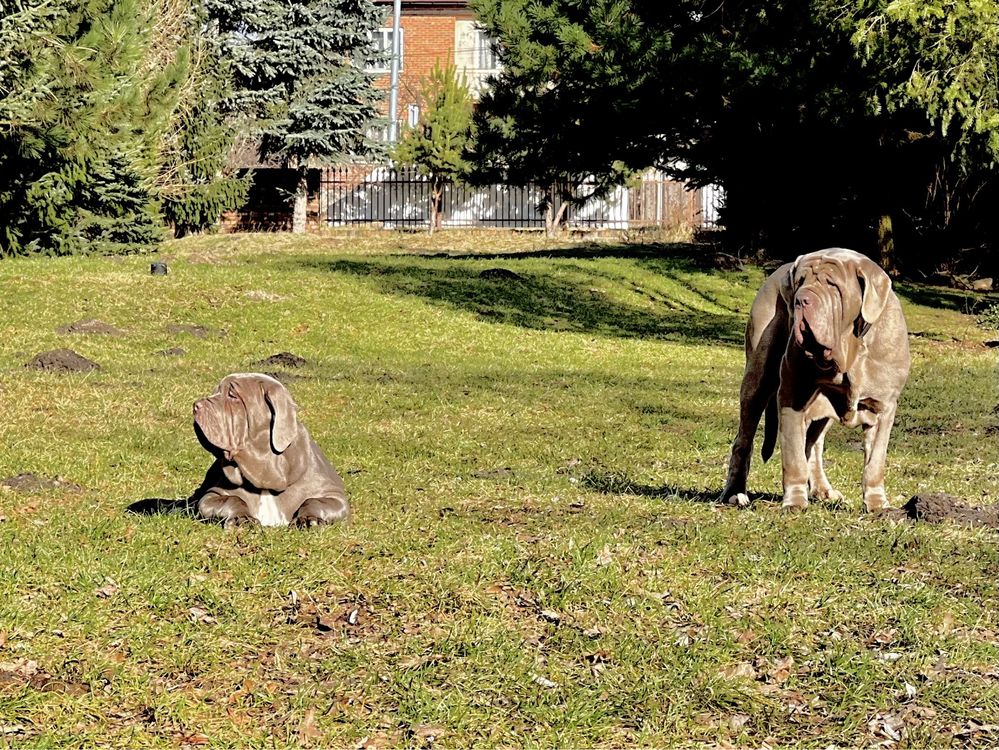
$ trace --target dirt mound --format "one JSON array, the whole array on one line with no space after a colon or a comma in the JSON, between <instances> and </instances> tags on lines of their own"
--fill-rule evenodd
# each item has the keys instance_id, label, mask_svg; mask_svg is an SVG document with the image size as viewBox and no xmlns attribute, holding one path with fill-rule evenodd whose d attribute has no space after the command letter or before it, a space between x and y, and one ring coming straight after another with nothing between
<instances>
[{"instance_id":1,"label":"dirt mound","mask_svg":"<svg viewBox=\"0 0 999 750\"><path fill-rule=\"evenodd\" d=\"M164 350L157 351L155 355L162 356L184 356L188 353L184 348L180 347L171 347Z\"/></svg>"},{"instance_id":2,"label":"dirt mound","mask_svg":"<svg viewBox=\"0 0 999 750\"><path fill-rule=\"evenodd\" d=\"M124 336L125 332L118 328L102 321L95 319L84 319L56 329L56 332L61 335L74 334Z\"/></svg>"},{"instance_id":3,"label":"dirt mound","mask_svg":"<svg viewBox=\"0 0 999 750\"><path fill-rule=\"evenodd\" d=\"M295 354L285 351L273 355L253 363L254 367L282 367L297 368L302 367L308 364L307 360Z\"/></svg>"},{"instance_id":4,"label":"dirt mound","mask_svg":"<svg viewBox=\"0 0 999 750\"><path fill-rule=\"evenodd\" d=\"M36 475L30 472L26 472L0 480L0 485L5 486L19 492L30 493L36 493L41 491L62 490L76 492L82 491L82 487L57 476L49 479Z\"/></svg>"},{"instance_id":5,"label":"dirt mound","mask_svg":"<svg viewBox=\"0 0 999 750\"><path fill-rule=\"evenodd\" d=\"M479 277L484 279L513 281L525 281L524 277L510 270L503 268L489 268L479 272Z\"/></svg>"},{"instance_id":6,"label":"dirt mound","mask_svg":"<svg viewBox=\"0 0 999 750\"><path fill-rule=\"evenodd\" d=\"M908 519L920 522L932 523L953 522L964 525L978 527L986 527L999 530L999 506L990 506L982 507L970 505L945 493L933 493L913 496L905 505L898 509L890 509L884 512L888 517Z\"/></svg>"},{"instance_id":7,"label":"dirt mound","mask_svg":"<svg viewBox=\"0 0 999 750\"><path fill-rule=\"evenodd\" d=\"M59 373L76 372L87 372L101 369L99 365L69 349L62 348L41 353L25 364L27 368Z\"/></svg>"},{"instance_id":8,"label":"dirt mound","mask_svg":"<svg viewBox=\"0 0 999 750\"><path fill-rule=\"evenodd\" d=\"M695 257L695 264L700 268L707 270L734 271L742 271L745 267L743 263L738 257L722 252L715 252L711 253L705 253Z\"/></svg>"}]
</instances>

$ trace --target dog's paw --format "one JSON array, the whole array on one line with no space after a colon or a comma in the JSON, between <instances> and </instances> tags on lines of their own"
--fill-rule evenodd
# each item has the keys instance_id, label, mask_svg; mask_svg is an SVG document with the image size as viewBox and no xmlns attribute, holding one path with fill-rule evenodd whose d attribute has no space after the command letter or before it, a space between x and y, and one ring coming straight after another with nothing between
<instances>
[{"instance_id":1,"label":"dog's paw","mask_svg":"<svg viewBox=\"0 0 999 750\"><path fill-rule=\"evenodd\" d=\"M234 516L230 516L223 521L223 527L226 529L231 529L241 527L260 526L259 520L249 515L238 515Z\"/></svg>"},{"instance_id":2,"label":"dog's paw","mask_svg":"<svg viewBox=\"0 0 999 750\"><path fill-rule=\"evenodd\" d=\"M808 505L808 498L806 488L795 486L785 490L782 503L782 509L788 511L797 511L806 509Z\"/></svg>"},{"instance_id":3,"label":"dog's paw","mask_svg":"<svg viewBox=\"0 0 999 750\"><path fill-rule=\"evenodd\" d=\"M740 508L749 507L750 501L748 494L744 492L740 492L728 495L727 493L722 496L722 502L728 505Z\"/></svg>"},{"instance_id":4,"label":"dog's paw","mask_svg":"<svg viewBox=\"0 0 999 750\"><path fill-rule=\"evenodd\" d=\"M301 515L295 517L294 521L295 527L302 529L319 527L325 525L326 521L319 517L314 515Z\"/></svg>"},{"instance_id":5,"label":"dog's paw","mask_svg":"<svg viewBox=\"0 0 999 750\"><path fill-rule=\"evenodd\" d=\"M883 488L871 488L865 491L864 498L864 504L867 512L875 512L891 508Z\"/></svg>"},{"instance_id":6,"label":"dog's paw","mask_svg":"<svg viewBox=\"0 0 999 750\"><path fill-rule=\"evenodd\" d=\"M819 488L814 494L816 498L833 502L839 502L844 500L844 494L830 486L823 488Z\"/></svg>"}]
</instances>

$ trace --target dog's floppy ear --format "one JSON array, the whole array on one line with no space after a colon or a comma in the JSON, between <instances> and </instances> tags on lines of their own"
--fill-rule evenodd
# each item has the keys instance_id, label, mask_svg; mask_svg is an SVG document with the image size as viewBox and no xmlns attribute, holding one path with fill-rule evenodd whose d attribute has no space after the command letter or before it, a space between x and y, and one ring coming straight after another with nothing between
<instances>
[{"instance_id":1,"label":"dog's floppy ear","mask_svg":"<svg viewBox=\"0 0 999 750\"><path fill-rule=\"evenodd\" d=\"M781 280L780 289L780 293L789 310L793 307L793 303L795 291L795 277L800 261L803 256L799 256L794 262L788 265L788 270Z\"/></svg>"},{"instance_id":2,"label":"dog's floppy ear","mask_svg":"<svg viewBox=\"0 0 999 750\"><path fill-rule=\"evenodd\" d=\"M293 441L297 432L297 407L288 390L278 382L264 384L264 397L271 411L271 428L270 432L273 451L279 454L284 452Z\"/></svg>"},{"instance_id":3,"label":"dog's floppy ear","mask_svg":"<svg viewBox=\"0 0 999 750\"><path fill-rule=\"evenodd\" d=\"M856 272L861 285L862 301L860 316L863 320L858 322L858 331L863 332L880 317L888 301L892 288L892 283L890 278L878 264L866 257L856 261Z\"/></svg>"}]
</instances>

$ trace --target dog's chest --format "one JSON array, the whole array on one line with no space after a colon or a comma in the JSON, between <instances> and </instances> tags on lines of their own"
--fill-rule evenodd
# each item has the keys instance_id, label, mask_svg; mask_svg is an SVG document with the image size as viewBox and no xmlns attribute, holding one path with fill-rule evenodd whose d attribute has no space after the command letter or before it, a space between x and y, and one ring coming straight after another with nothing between
<instances>
[{"instance_id":1,"label":"dog's chest","mask_svg":"<svg viewBox=\"0 0 999 750\"><path fill-rule=\"evenodd\" d=\"M278 526L284 526L288 524L288 520L284 515L278 506L276 497L266 491L261 491L257 503L255 518L260 522L261 526L267 527Z\"/></svg>"}]
</instances>

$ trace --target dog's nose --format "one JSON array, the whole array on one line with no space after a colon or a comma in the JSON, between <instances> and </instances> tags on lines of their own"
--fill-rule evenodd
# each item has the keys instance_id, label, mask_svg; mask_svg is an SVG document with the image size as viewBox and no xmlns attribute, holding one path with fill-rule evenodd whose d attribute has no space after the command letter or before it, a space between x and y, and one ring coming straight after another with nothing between
<instances>
[{"instance_id":1,"label":"dog's nose","mask_svg":"<svg viewBox=\"0 0 999 750\"><path fill-rule=\"evenodd\" d=\"M797 294L795 298L795 305L801 307L810 307L815 301L815 296L813 292L809 290L803 290Z\"/></svg>"}]
</instances>

